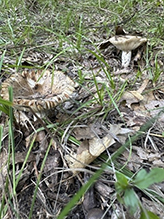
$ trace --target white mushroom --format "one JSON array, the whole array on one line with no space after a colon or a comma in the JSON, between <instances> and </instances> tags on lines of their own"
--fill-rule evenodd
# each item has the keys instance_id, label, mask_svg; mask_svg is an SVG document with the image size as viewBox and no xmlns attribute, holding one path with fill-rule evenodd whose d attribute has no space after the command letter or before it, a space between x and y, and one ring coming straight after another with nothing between
<instances>
[{"instance_id":1,"label":"white mushroom","mask_svg":"<svg viewBox=\"0 0 164 219\"><path fill-rule=\"evenodd\" d=\"M148 41L147 40L147 39L139 36L135 36L125 35L126 36L118 35L119 36L115 35L117 36L112 37L109 39L110 43L112 43L117 49L122 50L122 67L126 68L130 64L132 51L133 50L140 46L142 44Z\"/></svg>"}]
</instances>

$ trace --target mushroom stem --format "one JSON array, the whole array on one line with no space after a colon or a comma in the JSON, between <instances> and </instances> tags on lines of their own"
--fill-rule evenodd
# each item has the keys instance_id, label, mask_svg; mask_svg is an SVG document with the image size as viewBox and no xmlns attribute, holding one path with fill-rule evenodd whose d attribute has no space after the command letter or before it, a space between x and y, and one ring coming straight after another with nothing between
<instances>
[{"instance_id":1,"label":"mushroom stem","mask_svg":"<svg viewBox=\"0 0 164 219\"><path fill-rule=\"evenodd\" d=\"M130 51L122 51L122 66L123 68L127 68L129 66L131 59L132 52Z\"/></svg>"}]
</instances>

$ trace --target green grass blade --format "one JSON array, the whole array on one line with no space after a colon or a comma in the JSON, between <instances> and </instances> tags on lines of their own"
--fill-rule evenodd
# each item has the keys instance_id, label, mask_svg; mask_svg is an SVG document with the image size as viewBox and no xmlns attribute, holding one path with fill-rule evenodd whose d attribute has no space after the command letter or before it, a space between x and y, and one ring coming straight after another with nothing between
<instances>
[{"instance_id":1,"label":"green grass blade","mask_svg":"<svg viewBox=\"0 0 164 219\"><path fill-rule=\"evenodd\" d=\"M1 56L0 65L0 71L1 71L4 58L6 51L5 49Z\"/></svg>"},{"instance_id":2,"label":"green grass blade","mask_svg":"<svg viewBox=\"0 0 164 219\"><path fill-rule=\"evenodd\" d=\"M16 193L15 177L16 176L15 169L15 147L14 138L13 123L14 119L13 114L13 108L11 107L9 107L9 119L10 117L9 124L9 134L11 146L12 156L12 164L13 172L12 170L13 178L13 194L15 197ZM9 99L12 103L13 99L13 92L12 87L9 87Z\"/></svg>"},{"instance_id":3,"label":"green grass blade","mask_svg":"<svg viewBox=\"0 0 164 219\"><path fill-rule=\"evenodd\" d=\"M91 177L87 183L83 185L79 191L75 194L71 200L62 211L58 217L58 219L63 219L69 212L80 199L90 187L100 176L103 172L106 167L106 164L103 164L101 168Z\"/></svg>"},{"instance_id":4,"label":"green grass blade","mask_svg":"<svg viewBox=\"0 0 164 219\"><path fill-rule=\"evenodd\" d=\"M25 51L25 47L24 46L23 50L20 55L18 59L17 64L16 71L18 71L19 67L21 64L22 58Z\"/></svg>"},{"instance_id":5,"label":"green grass blade","mask_svg":"<svg viewBox=\"0 0 164 219\"><path fill-rule=\"evenodd\" d=\"M97 53L89 49L86 49L93 55L94 55L99 62L101 66L101 67L106 75L106 76L109 81L111 85L111 88L114 89L115 88L115 84L111 75L109 71L110 70L106 70L104 67L104 65L105 65L107 69L109 69L109 65L108 64L101 55L102 54L97 54Z\"/></svg>"},{"instance_id":6,"label":"green grass blade","mask_svg":"<svg viewBox=\"0 0 164 219\"><path fill-rule=\"evenodd\" d=\"M33 197L31 206L29 215L28 219L31 219L32 217L33 210L34 208L34 204L36 199L37 193L39 186L39 185L41 178L42 174L45 164L49 151L51 147L52 141L50 141L50 142L45 155L41 166L39 175L37 181Z\"/></svg>"}]
</instances>

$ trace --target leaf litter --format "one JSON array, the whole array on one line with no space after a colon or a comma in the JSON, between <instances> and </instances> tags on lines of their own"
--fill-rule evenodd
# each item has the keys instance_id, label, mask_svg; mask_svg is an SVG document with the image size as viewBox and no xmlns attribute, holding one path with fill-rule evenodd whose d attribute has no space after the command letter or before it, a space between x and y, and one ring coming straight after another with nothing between
<instances>
[{"instance_id":1,"label":"leaf litter","mask_svg":"<svg viewBox=\"0 0 164 219\"><path fill-rule=\"evenodd\" d=\"M148 70L144 71L145 67L145 63L143 57L144 53L144 49L140 48L132 53L132 63L129 67L128 71L121 71L120 54L110 43L101 53L109 65L117 90L121 82L127 82L128 85L118 101L119 113L112 105L107 105L110 99L106 91L104 93L105 107L100 106L96 101L99 97L97 90L104 89L102 85L106 82L107 86L112 90L111 85L107 80L106 75L102 69L102 64L91 54L84 54L84 57L79 57L79 63L76 62L77 56L77 50L69 48L69 52L75 53L75 57L71 60L67 57L63 58L61 57L54 59L53 64L60 70L66 70L67 74L73 75L72 80L61 71L62 78L56 77L57 81L55 85L60 87L62 91L55 91L54 96L49 92L51 87L45 88L47 84L51 85L52 74L54 66L50 64L48 72L48 78L38 81L41 72L37 70L30 73L25 73L26 82L14 82L18 87L18 84L23 84L24 93L18 93L19 88L13 90L16 95L15 108L21 108L21 112L26 116L22 123L21 115L15 116L20 130L23 134L23 141L17 145L15 153L15 165L18 172L19 172L24 161L28 150L33 141L32 150L27 160L25 168L17 188L18 208L21 216L29 213L34 189L48 145L52 145L46 159L34 209L34 215L38 218L50 218L59 215L63 207L69 202L71 197L78 191L82 184L88 181L90 177L86 176L87 171L93 173L95 168L99 167L100 161L105 160L104 155L108 158L135 132L148 120L158 114L163 107L163 82L161 82L161 89L155 88L151 80L148 80ZM115 177L106 171L94 185L85 194L81 204L77 205L70 213L68 218L100 218L105 213L104 218L110 218L123 217L130 218L128 210L123 209L117 200L114 185ZM127 169L134 173L138 172L141 168L151 169L151 167L163 167L163 113L153 125L152 123L152 128L143 133L142 139L132 142L132 151L128 150L124 151L117 161L120 163L120 168L126 164ZM34 51L35 46L30 48L30 52L26 52L22 60L22 65L38 66L47 63L53 58L48 52L38 52ZM1 170L0 187L3 191L6 178L12 175L12 167L13 163L10 161L7 146L8 141L6 138L2 143L3 150L1 152ZM37 118L32 119L31 114L25 107L32 99L32 109L38 113L44 109L44 116L48 121L47 125L52 125L52 129L42 131L38 131L42 126ZM156 205L142 194L140 194L143 205L146 205L146 209L158 214L156 210ZM49 116L50 112L51 104L45 108L40 102L41 98L49 97L53 99L53 116ZM78 77L78 68L85 75L82 80L75 92L74 84ZM9 55L4 58L4 65L9 64L15 64L15 59ZM91 38L98 40L104 36L96 36L91 30L90 34ZM1 92L1 96L7 95L6 99L8 99L7 85ZM29 119L33 127L32 129L27 124L24 128L24 120ZM104 114L103 109L110 108L105 119L102 118ZM12 68L13 78L18 74L18 78L24 79ZM99 87L94 85L92 78L94 74ZM143 74L136 79L136 75L138 68ZM63 45L63 50L71 45L66 41ZM15 142L19 142L20 136L15 136ZM86 101L90 101L90 107L85 106ZM5 128L6 125L7 118L5 122L0 124ZM73 91L77 94L73 98L71 95ZM109 204L112 200L114 204L110 208ZM54 47L60 43L55 40ZM163 218L163 212L160 212L160 217ZM72 125L68 125L70 121L74 121ZM63 122L67 122L65 126L61 126ZM16 132L17 125L15 124L14 132ZM70 103L69 107L63 101ZM80 116L88 113L90 116ZM55 126L56 120L60 124ZM69 88L69 86L67 82L72 82ZM163 64L163 59L158 60ZM26 87L32 84L32 88ZM106 71L110 69L103 67ZM137 83L132 83L134 79ZM27 208L23 207L26 203ZM27 94L27 88L30 94ZM69 93L66 89L70 89Z\"/></svg>"}]
</instances>

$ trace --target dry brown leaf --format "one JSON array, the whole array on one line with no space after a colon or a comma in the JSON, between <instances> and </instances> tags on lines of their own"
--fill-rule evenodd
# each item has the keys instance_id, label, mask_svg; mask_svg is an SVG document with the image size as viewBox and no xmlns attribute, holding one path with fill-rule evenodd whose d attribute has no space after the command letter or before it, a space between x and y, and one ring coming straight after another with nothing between
<instances>
[{"instance_id":1,"label":"dry brown leaf","mask_svg":"<svg viewBox=\"0 0 164 219\"><path fill-rule=\"evenodd\" d=\"M146 88L149 81L149 79L145 79L140 87L137 91L137 92L141 94L145 89Z\"/></svg>"},{"instance_id":2,"label":"dry brown leaf","mask_svg":"<svg viewBox=\"0 0 164 219\"><path fill-rule=\"evenodd\" d=\"M104 183L100 181L96 181L95 186L95 188L99 194L105 198L109 197L112 193L113 193L114 189L112 186L111 184L111 186L107 185Z\"/></svg>"},{"instance_id":3,"label":"dry brown leaf","mask_svg":"<svg viewBox=\"0 0 164 219\"><path fill-rule=\"evenodd\" d=\"M147 114L145 114L145 108L143 109L138 107L141 105L133 107L135 110L129 110L131 109L127 110L126 108L125 112L121 112L123 116L123 117L127 123L128 128L129 127L132 127L133 131L138 131L142 125L146 122L147 116Z\"/></svg>"},{"instance_id":4,"label":"dry brown leaf","mask_svg":"<svg viewBox=\"0 0 164 219\"><path fill-rule=\"evenodd\" d=\"M123 125L121 124L110 124L110 130L109 132L112 137L119 142L123 144L125 143L128 133L129 134L133 133L133 130L132 130L128 128L124 128L120 127Z\"/></svg>"},{"instance_id":5,"label":"dry brown leaf","mask_svg":"<svg viewBox=\"0 0 164 219\"><path fill-rule=\"evenodd\" d=\"M5 180L6 180L6 178L8 171L8 165L12 164L12 158L10 158L10 164L8 164L9 155L4 149L0 154L0 188L3 188ZM19 163L23 163L25 160L26 154L28 153L24 152L17 152L15 155L15 165ZM30 154L27 160L27 164L29 162L31 162L35 160L35 158L34 154Z\"/></svg>"},{"instance_id":6,"label":"dry brown leaf","mask_svg":"<svg viewBox=\"0 0 164 219\"><path fill-rule=\"evenodd\" d=\"M159 167L163 167L164 165L164 164L161 159L161 154L157 152L155 153L148 151L147 151L144 149L140 147L134 146L133 147L133 148L136 152L139 157L138 156L138 161L139 159L140 163L144 162L142 161L145 160L151 163L154 163L152 164ZM135 164L134 165L135 167Z\"/></svg>"},{"instance_id":7,"label":"dry brown leaf","mask_svg":"<svg viewBox=\"0 0 164 219\"><path fill-rule=\"evenodd\" d=\"M94 140L86 140L81 144L79 149L80 153L76 154L72 154L72 156L66 155L65 157L68 163L70 168L74 169L78 168L82 168L86 166L85 165L89 164L104 151L110 146L115 143L115 140L109 134L102 138L101 140L95 137ZM77 171L72 171L75 172ZM83 151L80 151L81 150Z\"/></svg>"},{"instance_id":8,"label":"dry brown leaf","mask_svg":"<svg viewBox=\"0 0 164 219\"><path fill-rule=\"evenodd\" d=\"M89 140L89 152L93 157L97 157L103 152L110 146L115 143L115 140L110 136L112 135L108 134L104 137L103 138L103 139L94 138Z\"/></svg>"},{"instance_id":9,"label":"dry brown leaf","mask_svg":"<svg viewBox=\"0 0 164 219\"><path fill-rule=\"evenodd\" d=\"M77 140L88 139L90 139L94 137L95 135L91 129L90 126L84 126L86 127L82 126L84 127L78 127L73 130L74 133Z\"/></svg>"},{"instance_id":10,"label":"dry brown leaf","mask_svg":"<svg viewBox=\"0 0 164 219\"><path fill-rule=\"evenodd\" d=\"M59 165L60 167L61 159L60 154L58 150L55 151L54 150L52 155L49 154L47 157L44 167L43 174L44 172L44 177L48 177L48 178L45 182L49 187L55 184L55 186L58 182L59 175L58 174L54 174L54 171L55 173L57 169L58 170Z\"/></svg>"},{"instance_id":11,"label":"dry brown leaf","mask_svg":"<svg viewBox=\"0 0 164 219\"><path fill-rule=\"evenodd\" d=\"M138 99L138 102L142 100L143 100L143 96L137 91L130 91L131 95L132 93L134 97Z\"/></svg>"},{"instance_id":12,"label":"dry brown leaf","mask_svg":"<svg viewBox=\"0 0 164 219\"><path fill-rule=\"evenodd\" d=\"M135 146L133 146L133 148L136 152L137 150L138 157L139 155L140 160L147 160L148 158L148 152L146 152L143 148Z\"/></svg>"},{"instance_id":13,"label":"dry brown leaf","mask_svg":"<svg viewBox=\"0 0 164 219\"><path fill-rule=\"evenodd\" d=\"M140 94L145 90L145 89L147 85L149 80L145 79L147 80L144 80L142 84L138 90L136 91L125 91L125 92L122 97L121 100L122 101L126 101L126 105L131 109L131 105L134 103L138 103L144 99L143 95Z\"/></svg>"},{"instance_id":14,"label":"dry brown leaf","mask_svg":"<svg viewBox=\"0 0 164 219\"><path fill-rule=\"evenodd\" d=\"M121 101L126 101L126 105L131 109L131 105L134 103L137 103L141 101L142 99L143 101L143 97L139 92L135 91L126 91L122 96Z\"/></svg>"},{"instance_id":15,"label":"dry brown leaf","mask_svg":"<svg viewBox=\"0 0 164 219\"><path fill-rule=\"evenodd\" d=\"M129 151L124 151L123 155L125 163L126 162L127 162L127 166L129 170L134 171L138 171L141 167L142 163L143 165L143 160L141 159L140 158L136 153L131 153L131 155Z\"/></svg>"},{"instance_id":16,"label":"dry brown leaf","mask_svg":"<svg viewBox=\"0 0 164 219\"><path fill-rule=\"evenodd\" d=\"M152 162L157 161L155 160L160 160L161 158L161 154L157 152L155 153L150 153L148 156L149 161Z\"/></svg>"},{"instance_id":17,"label":"dry brown leaf","mask_svg":"<svg viewBox=\"0 0 164 219\"><path fill-rule=\"evenodd\" d=\"M161 159L160 161L160 158L152 161L153 167L160 167L164 168L164 163Z\"/></svg>"},{"instance_id":18,"label":"dry brown leaf","mask_svg":"<svg viewBox=\"0 0 164 219\"><path fill-rule=\"evenodd\" d=\"M152 100L152 101L145 105L145 108L150 111L150 115L153 117L157 115L164 107L164 100ZM160 121L164 122L164 112L159 118Z\"/></svg>"},{"instance_id":19,"label":"dry brown leaf","mask_svg":"<svg viewBox=\"0 0 164 219\"><path fill-rule=\"evenodd\" d=\"M124 142L126 138L127 133L133 132L129 129L121 128L121 125L119 125L114 124L110 125L110 129L108 134L102 138L94 137L90 139L85 139L81 144L77 151L77 154L72 154L72 156L66 155L65 157L69 164L69 167L74 169L75 168L81 168L85 167L85 165L89 164L97 157L106 150L109 146L113 145L116 141L116 138L119 142L120 140Z\"/></svg>"},{"instance_id":20,"label":"dry brown leaf","mask_svg":"<svg viewBox=\"0 0 164 219\"><path fill-rule=\"evenodd\" d=\"M92 139L93 138L98 135L99 136L105 135L104 134L104 130L102 130L102 124L98 122L95 122L95 123L87 125L79 126L78 126L73 129L74 137L78 140Z\"/></svg>"}]
</instances>

